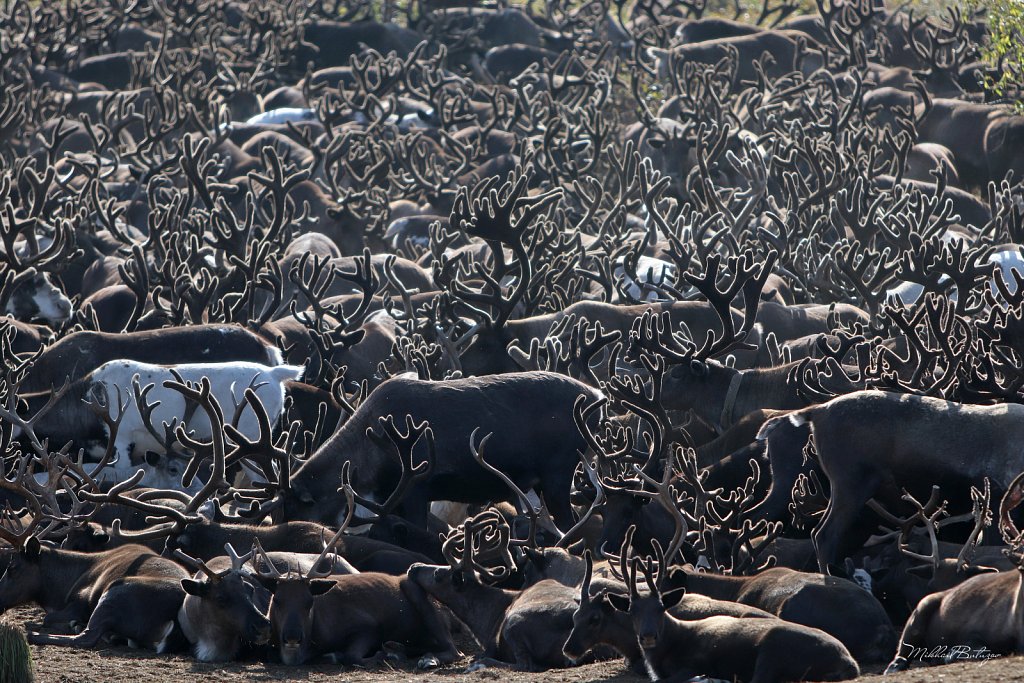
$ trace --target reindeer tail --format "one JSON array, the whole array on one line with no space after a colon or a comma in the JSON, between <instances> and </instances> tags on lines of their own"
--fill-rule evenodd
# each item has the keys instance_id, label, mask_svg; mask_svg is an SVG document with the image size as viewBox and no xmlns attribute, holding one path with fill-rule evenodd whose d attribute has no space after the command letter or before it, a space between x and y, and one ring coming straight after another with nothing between
<instances>
[{"instance_id":1,"label":"reindeer tail","mask_svg":"<svg viewBox=\"0 0 1024 683\"><path fill-rule=\"evenodd\" d=\"M793 411L785 415L778 416L770 419L765 422L760 429L756 437L757 441L764 441L768 439L770 435L777 427L786 422L795 427L800 427L810 422L813 418L818 406L811 406L799 410Z\"/></svg>"}]
</instances>

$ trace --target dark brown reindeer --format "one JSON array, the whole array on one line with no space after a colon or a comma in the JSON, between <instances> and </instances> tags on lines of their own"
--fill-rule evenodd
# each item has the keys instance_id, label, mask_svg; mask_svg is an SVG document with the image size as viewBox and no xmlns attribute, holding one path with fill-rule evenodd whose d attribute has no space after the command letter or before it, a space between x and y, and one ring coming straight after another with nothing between
<instances>
[{"instance_id":1,"label":"dark brown reindeer","mask_svg":"<svg viewBox=\"0 0 1024 683\"><path fill-rule=\"evenodd\" d=\"M271 643L276 644L282 663L297 665L325 655L334 662L349 665L365 664L378 654L386 642L396 642L430 654L420 661L422 666L451 663L460 654L451 640L447 624L419 586L409 578L370 572L340 576L329 569L319 569L322 559L327 558L351 520L355 509L354 495L350 487L346 489L349 513L345 522L306 572L278 571L276 562L259 548L253 559L261 580L271 592L269 615L272 630Z\"/></svg>"},{"instance_id":2,"label":"dark brown reindeer","mask_svg":"<svg viewBox=\"0 0 1024 683\"><path fill-rule=\"evenodd\" d=\"M766 422L758 438L768 437L782 425L810 425L819 464L831 483L831 497L824 517L813 533L819 565L824 570L852 540L846 537L867 501L873 498L886 507L897 505L899 488L923 500L934 483L947 490L984 486L983 476L990 477L994 491L1005 490L1021 457L1011 445L1022 428L1024 415L1015 404L992 406L967 405L935 398L878 391L859 391ZM886 432L883 446L867 435L878 435L880 421L902 425ZM769 460L800 458L794 453L773 453L769 447ZM881 474L897 488L893 492L879 480ZM977 454L969 465L962 460L962 453Z\"/></svg>"},{"instance_id":3,"label":"dark brown reindeer","mask_svg":"<svg viewBox=\"0 0 1024 683\"><path fill-rule=\"evenodd\" d=\"M1012 570L975 576L950 589L929 595L921 600L905 625L897 653L887 669L887 673L905 670L915 663L939 664L975 653L999 655L1020 653L1024 631L1018 606L1024 589L1021 551L1023 536L1010 516L1024 499L1024 474L1019 474L1010 482L1000 503L998 526L1007 547L1005 551L1017 566Z\"/></svg>"},{"instance_id":4,"label":"dark brown reindeer","mask_svg":"<svg viewBox=\"0 0 1024 683\"><path fill-rule=\"evenodd\" d=\"M573 437L572 406L579 395L596 397L597 391L581 382L553 373L533 372L436 382L397 377L380 385L337 432L293 473L284 512L289 519L311 519L337 524L344 512L336 491L340 486L341 465L351 462L354 487L367 499L378 501L391 496L403 473L417 466L412 461L417 434L398 464L389 455L381 457L382 446L390 449L391 441L381 445L366 436L385 415L404 415L414 422L424 421L437 431L433 441L436 455L432 469L407 494L400 507L411 521L425 522L429 500L448 500L477 503L508 499L509 492L502 481L479 468L468 453L469 434L476 428L495 434L490 462L514 480L524 490L534 488L543 494L555 521L565 529L574 523L568 501L568 486L579 459L575 451L586 448L578 436ZM513 405L515 420L507 419Z\"/></svg>"},{"instance_id":5,"label":"dark brown reindeer","mask_svg":"<svg viewBox=\"0 0 1024 683\"><path fill-rule=\"evenodd\" d=\"M88 648L97 647L107 638L121 638L137 646L163 652L175 649L180 638L175 619L185 594L179 582L188 575L180 566L142 546L130 545L99 553L79 553L56 548L39 540L53 525L40 528L47 513L62 516L60 509L45 511L43 501L56 501L55 495L63 480L63 470L48 478L49 488L40 496L30 489L31 472L24 457L21 465L15 468L13 480L3 476L0 486L25 501L30 512L29 521L16 531L0 526L0 537L12 547L0 549L4 571L0 581L0 609L5 610L31 602L39 604L47 613L43 623L45 627L85 626L78 635L52 635L30 632L32 642ZM4 523L12 524L11 513L6 513Z\"/></svg>"},{"instance_id":6,"label":"dark brown reindeer","mask_svg":"<svg viewBox=\"0 0 1024 683\"><path fill-rule=\"evenodd\" d=\"M623 559L629 596L608 596L613 606L628 613L651 680L683 680L702 675L755 682L817 680L847 680L859 676L859 668L842 643L822 631L774 618L740 618L729 616L715 616L692 621L678 620L666 611L686 590L662 593L660 581L665 570L664 555L657 557ZM637 580L641 571L646 581L646 591L641 593ZM717 645L706 649L705 644L712 641Z\"/></svg>"},{"instance_id":7,"label":"dark brown reindeer","mask_svg":"<svg viewBox=\"0 0 1024 683\"><path fill-rule=\"evenodd\" d=\"M644 672L643 652L637 640L629 614L618 609L613 605L609 595L615 594L625 596L628 590L624 584L620 590L613 590L604 583L597 589L592 589L593 567L592 555L587 550L583 558L585 570L580 589L579 606L573 616L573 627L563 647L563 652L575 661L582 659L585 654L599 646L607 646L624 656L628 666L637 673ZM685 594L675 604L668 607L667 613L677 619L692 621L715 616L728 616L740 618L771 618L772 615L760 609L725 600L717 600L694 594ZM622 553L620 557L628 557L628 553Z\"/></svg>"},{"instance_id":8,"label":"dark brown reindeer","mask_svg":"<svg viewBox=\"0 0 1024 683\"><path fill-rule=\"evenodd\" d=\"M174 557L197 572L193 577L181 579L180 584L186 594L178 614L178 622L198 661L211 662L230 661L236 657L245 643L263 645L269 641L271 625L266 613L270 595L251 573L242 570L252 555L253 550L239 557L229 542L225 547L230 557L230 567L220 571L178 550L173 551Z\"/></svg>"},{"instance_id":9,"label":"dark brown reindeer","mask_svg":"<svg viewBox=\"0 0 1024 683\"><path fill-rule=\"evenodd\" d=\"M481 663L497 663L528 671L539 671L570 666L571 662L561 651L561 645L572 626L572 614L576 607L576 590L550 580L542 581L522 591L503 589L489 585L484 581L496 581L508 576L512 562L508 552L509 528L497 514L485 514L467 520L463 529L455 530L445 543L445 554L450 566L415 565L409 569L409 579L448 608L466 624L483 649ZM496 567L485 566L477 557L489 557L506 555L506 560Z\"/></svg>"},{"instance_id":10,"label":"dark brown reindeer","mask_svg":"<svg viewBox=\"0 0 1024 683\"><path fill-rule=\"evenodd\" d=\"M931 499L922 504L907 493L902 497L916 509L909 517L898 517L874 502L869 504L885 521L884 533L873 537L865 549L869 556L863 561L872 576L872 592L879 596L896 621L903 621L926 595L950 589L974 576L1012 569L1014 565L1002 552L1001 547L979 546L983 532L992 522L989 506L990 488L987 484L983 490L971 489L972 511L968 514L949 517L944 500L940 504L938 487L933 487ZM944 527L971 520L974 526L963 544L951 543L937 539Z\"/></svg>"}]
</instances>

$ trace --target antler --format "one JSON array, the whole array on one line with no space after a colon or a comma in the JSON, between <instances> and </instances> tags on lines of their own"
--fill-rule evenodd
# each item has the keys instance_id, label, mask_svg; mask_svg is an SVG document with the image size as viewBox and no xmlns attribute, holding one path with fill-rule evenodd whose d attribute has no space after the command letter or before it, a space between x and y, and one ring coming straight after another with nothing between
<instances>
[{"instance_id":1,"label":"antler","mask_svg":"<svg viewBox=\"0 0 1024 683\"><path fill-rule=\"evenodd\" d=\"M413 485L429 476L434 466L435 458L435 445L433 432L427 420L417 425L411 415L407 415L405 420L406 430L404 435L395 425L393 414L379 419L379 423L388 441L397 451L401 468L400 478L392 492L383 503L378 503L356 494L355 497L359 504L381 517L388 515L397 507ZM414 447L421 437L425 439L428 451L426 460L414 465L413 456ZM383 442L368 428L367 436Z\"/></svg>"}]
</instances>

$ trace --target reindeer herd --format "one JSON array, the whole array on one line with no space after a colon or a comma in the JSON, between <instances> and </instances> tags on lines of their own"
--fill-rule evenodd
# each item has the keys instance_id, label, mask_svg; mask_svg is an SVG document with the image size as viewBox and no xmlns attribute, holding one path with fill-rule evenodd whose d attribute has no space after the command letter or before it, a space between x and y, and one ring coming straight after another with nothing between
<instances>
[{"instance_id":1,"label":"reindeer herd","mask_svg":"<svg viewBox=\"0 0 1024 683\"><path fill-rule=\"evenodd\" d=\"M618 657L653 680L838 681L875 671L1024 652L1024 536L1014 518L1024 494L1024 118L984 88L1002 67L982 61L991 16L954 9L931 17L871 0L818 0L817 13L803 14L794 0L773 0L728 19L698 0L497 3L246 0L0 0L0 567L0 612L34 602L46 617L25 627L33 644L93 648L115 644L221 662L453 665L471 640L474 665L537 671Z\"/></svg>"}]
</instances>

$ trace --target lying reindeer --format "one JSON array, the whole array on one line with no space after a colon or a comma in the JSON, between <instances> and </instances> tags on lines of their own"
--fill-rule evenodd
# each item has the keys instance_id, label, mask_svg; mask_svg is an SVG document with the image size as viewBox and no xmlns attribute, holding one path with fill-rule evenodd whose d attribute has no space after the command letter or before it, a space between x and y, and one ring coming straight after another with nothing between
<instances>
[{"instance_id":1,"label":"lying reindeer","mask_svg":"<svg viewBox=\"0 0 1024 683\"><path fill-rule=\"evenodd\" d=\"M484 513L466 522L464 532L454 531L445 543L444 552L450 566L414 564L408 571L409 579L448 608L465 623L483 648L480 660L529 671L569 667L572 661L562 652L562 644L572 625L572 615L576 608L576 590L551 580L544 580L522 591L508 590L484 584L480 577L494 582L508 577L511 564L507 546L509 530L497 514ZM496 553L506 555L506 562L497 568L487 567L474 558L478 553ZM461 535L463 549L458 550Z\"/></svg>"},{"instance_id":2,"label":"lying reindeer","mask_svg":"<svg viewBox=\"0 0 1024 683\"><path fill-rule=\"evenodd\" d=\"M762 683L785 681L821 680L848 680L859 676L859 667L841 642L821 631L774 618L749 619L726 616L715 616L693 621L683 621L669 614L666 610L685 594L685 588L663 594L659 588L664 556L660 562L649 557L643 562L636 557L625 567L629 596L608 595L611 605L629 614L651 680L683 681L698 676ZM638 568L644 573L648 591L641 595L637 583ZM656 552L661 548L655 540Z\"/></svg>"},{"instance_id":3,"label":"lying reindeer","mask_svg":"<svg viewBox=\"0 0 1024 683\"><path fill-rule=\"evenodd\" d=\"M243 571L243 567L252 555L252 551L243 556L238 555L229 543L224 547L229 554L230 566L218 571L218 564L197 560L178 550L173 553L176 558L196 569L195 576L180 580L186 595L178 613L178 621L185 636L193 648L195 656L201 662L220 662L234 660L244 644L263 645L269 641L271 629L266 613L270 599L269 594L250 572Z\"/></svg>"},{"instance_id":4,"label":"lying reindeer","mask_svg":"<svg viewBox=\"0 0 1024 683\"><path fill-rule=\"evenodd\" d=\"M586 551L584 558L586 565L583 581L581 585L579 606L573 616L573 627L563 647L563 652L574 661L578 661L588 652L599 646L607 646L624 656L629 667L640 674L644 671L643 653L639 645L628 614L616 608L609 596L620 592L601 588L592 594L593 560L590 552ZM728 616L740 618L772 618L771 614L757 608L729 601L719 600L686 593L675 605L668 608L668 614L677 619L691 621L716 616Z\"/></svg>"},{"instance_id":5,"label":"lying reindeer","mask_svg":"<svg viewBox=\"0 0 1024 683\"><path fill-rule=\"evenodd\" d=\"M408 577L397 577L378 573L336 574L333 567L319 568L351 521L351 514L306 572L281 572L274 561L256 545L262 561L257 569L260 580L271 592L269 615L272 631L271 642L276 645L282 662L288 665L299 665L324 654L334 662L349 665L364 664L380 651L386 642L396 642L431 654L420 661L421 667L454 661L461 655L452 641L448 627L423 590Z\"/></svg>"},{"instance_id":6,"label":"lying reindeer","mask_svg":"<svg viewBox=\"0 0 1024 683\"><path fill-rule=\"evenodd\" d=\"M946 663L966 653L981 652L996 655L1020 654L1024 649L1024 613L1020 608L1024 593L1024 535L1009 516L1024 500L1024 471L1009 484L1000 504L999 529L1008 547L1007 552L1017 566L1015 570L977 575L950 589L926 596L917 606L904 627L899 648L886 673L905 670L915 661L930 664Z\"/></svg>"}]
</instances>

